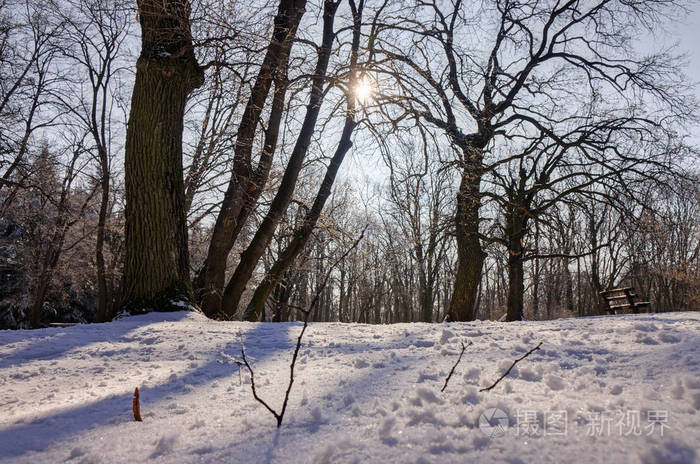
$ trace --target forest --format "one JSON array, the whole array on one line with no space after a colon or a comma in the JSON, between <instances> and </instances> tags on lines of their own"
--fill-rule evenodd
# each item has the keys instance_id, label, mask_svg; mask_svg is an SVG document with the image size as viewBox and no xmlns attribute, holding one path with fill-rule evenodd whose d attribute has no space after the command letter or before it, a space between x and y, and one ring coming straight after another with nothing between
<instances>
[{"instance_id":1,"label":"forest","mask_svg":"<svg viewBox=\"0 0 700 464\"><path fill-rule=\"evenodd\" d=\"M338 464L589 463L696 464L700 459L700 59L700 2L693 0L0 0L0 464L77 463L219 464L224 463Z\"/></svg>"},{"instance_id":2,"label":"forest","mask_svg":"<svg viewBox=\"0 0 700 464\"><path fill-rule=\"evenodd\" d=\"M0 0L0 329L37 328L53 323L105 322L120 314L195 309L216 320L295 321L313 304L310 321L377 323L545 319L607 314L601 291L632 287L653 313L700 309L700 192L698 154L697 76L687 75L687 50L660 40L687 14L692 3L673 0L534 0L425 0L229 0Z\"/></svg>"}]
</instances>

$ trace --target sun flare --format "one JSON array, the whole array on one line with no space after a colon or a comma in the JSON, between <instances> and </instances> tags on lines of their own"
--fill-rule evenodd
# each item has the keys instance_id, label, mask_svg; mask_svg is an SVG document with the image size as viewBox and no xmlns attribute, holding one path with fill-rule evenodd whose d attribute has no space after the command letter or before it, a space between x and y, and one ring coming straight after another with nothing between
<instances>
[{"instance_id":1,"label":"sun flare","mask_svg":"<svg viewBox=\"0 0 700 464\"><path fill-rule=\"evenodd\" d=\"M363 105L368 103L372 98L374 91L374 87L371 81L365 77L361 77L355 86L354 90L355 96L358 102Z\"/></svg>"}]
</instances>

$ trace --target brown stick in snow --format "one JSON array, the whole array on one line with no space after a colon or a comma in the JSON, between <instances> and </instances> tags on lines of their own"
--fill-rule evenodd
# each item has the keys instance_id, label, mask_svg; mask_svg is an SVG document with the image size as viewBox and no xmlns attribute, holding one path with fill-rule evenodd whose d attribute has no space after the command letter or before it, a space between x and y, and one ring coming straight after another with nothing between
<instances>
[{"instance_id":1,"label":"brown stick in snow","mask_svg":"<svg viewBox=\"0 0 700 464\"><path fill-rule=\"evenodd\" d=\"M480 389L479 392L488 391L492 389L503 379L507 376L515 365L520 361L524 359L534 352L540 349L542 342L540 342L537 346L521 357L515 360L505 373L493 384L489 387Z\"/></svg>"},{"instance_id":2,"label":"brown stick in snow","mask_svg":"<svg viewBox=\"0 0 700 464\"><path fill-rule=\"evenodd\" d=\"M466 346L462 341L461 344L461 351L457 361L456 362L453 366L447 377L441 391L443 393L447 386L449 381L461 359L466 347L472 344L472 342L469 342Z\"/></svg>"},{"instance_id":3,"label":"brown stick in snow","mask_svg":"<svg viewBox=\"0 0 700 464\"><path fill-rule=\"evenodd\" d=\"M138 388L135 388L133 401L132 402L132 406L134 418L135 421L142 421L142 419L140 413L139 391Z\"/></svg>"}]
</instances>

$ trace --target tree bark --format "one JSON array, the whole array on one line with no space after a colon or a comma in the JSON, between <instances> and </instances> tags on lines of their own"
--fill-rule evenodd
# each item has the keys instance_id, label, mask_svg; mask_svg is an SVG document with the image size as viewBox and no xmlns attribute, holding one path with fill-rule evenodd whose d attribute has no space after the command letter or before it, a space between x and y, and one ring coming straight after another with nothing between
<instances>
[{"instance_id":1,"label":"tree bark","mask_svg":"<svg viewBox=\"0 0 700 464\"><path fill-rule=\"evenodd\" d=\"M183 119L186 101L191 91L203 84L204 77L194 55L189 20L190 9L189 2L182 0L158 1L142 0L138 2L142 38L142 49L138 62L127 132L125 160L126 214L124 289L124 308L132 312L182 310L175 302L191 302L191 290L183 176L182 147Z\"/></svg>"},{"instance_id":2,"label":"tree bark","mask_svg":"<svg viewBox=\"0 0 700 464\"><path fill-rule=\"evenodd\" d=\"M457 199L455 218L455 224L457 248L457 267L455 281L449 311L449 320L454 321L470 321L475 319L477 296L483 263L486 255L482 249L479 234L480 181L481 183L481 176L479 165L472 162L463 169ZM465 154L468 158L475 155Z\"/></svg>"}]
</instances>

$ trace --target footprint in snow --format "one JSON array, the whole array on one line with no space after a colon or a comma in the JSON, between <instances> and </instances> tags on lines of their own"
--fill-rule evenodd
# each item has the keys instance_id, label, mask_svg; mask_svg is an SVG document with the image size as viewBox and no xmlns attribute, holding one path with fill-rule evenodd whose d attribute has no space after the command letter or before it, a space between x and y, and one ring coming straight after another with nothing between
<instances>
[{"instance_id":1,"label":"footprint in snow","mask_svg":"<svg viewBox=\"0 0 700 464\"><path fill-rule=\"evenodd\" d=\"M548 375L545 379L546 384L548 385L551 390L558 391L563 390L566 386L565 381L560 377L553 375Z\"/></svg>"}]
</instances>

